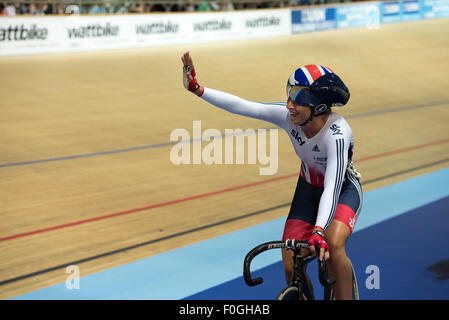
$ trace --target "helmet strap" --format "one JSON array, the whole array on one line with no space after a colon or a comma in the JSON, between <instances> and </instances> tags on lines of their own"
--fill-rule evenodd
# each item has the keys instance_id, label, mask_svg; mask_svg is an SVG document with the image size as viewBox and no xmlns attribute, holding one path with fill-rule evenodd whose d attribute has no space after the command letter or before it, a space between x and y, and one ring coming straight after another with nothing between
<instances>
[{"instance_id":1,"label":"helmet strap","mask_svg":"<svg viewBox=\"0 0 449 320\"><path fill-rule=\"evenodd\" d=\"M314 108L311 108L311 113L309 117L306 121L301 124L299 124L299 126L303 126L312 121L315 116L318 115L314 112Z\"/></svg>"},{"instance_id":2,"label":"helmet strap","mask_svg":"<svg viewBox=\"0 0 449 320\"><path fill-rule=\"evenodd\" d=\"M322 112L318 112L316 111L316 107L310 107L311 109L311 114L307 120L301 124L299 124L299 126L303 126L312 121L314 117L320 115L324 113L328 108L325 108Z\"/></svg>"}]
</instances>

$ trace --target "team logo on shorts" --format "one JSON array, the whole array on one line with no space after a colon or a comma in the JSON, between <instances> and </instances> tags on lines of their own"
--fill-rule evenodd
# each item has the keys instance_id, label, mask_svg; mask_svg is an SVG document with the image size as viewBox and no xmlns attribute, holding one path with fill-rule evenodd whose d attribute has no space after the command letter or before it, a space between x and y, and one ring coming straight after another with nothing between
<instances>
[{"instance_id":1,"label":"team logo on shorts","mask_svg":"<svg viewBox=\"0 0 449 320\"><path fill-rule=\"evenodd\" d=\"M349 217L351 218L349 218L350 222L349 220L349 225L351 229L351 231L353 231L356 221L356 220L355 216L354 218Z\"/></svg>"}]
</instances>

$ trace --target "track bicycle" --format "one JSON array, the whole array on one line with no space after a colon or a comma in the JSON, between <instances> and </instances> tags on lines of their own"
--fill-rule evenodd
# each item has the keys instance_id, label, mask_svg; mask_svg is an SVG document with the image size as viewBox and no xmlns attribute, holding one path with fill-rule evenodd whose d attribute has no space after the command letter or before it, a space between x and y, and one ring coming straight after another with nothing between
<instances>
[{"instance_id":1,"label":"track bicycle","mask_svg":"<svg viewBox=\"0 0 449 320\"><path fill-rule=\"evenodd\" d=\"M276 299L279 300L314 300L314 296L312 291L307 282L304 271L306 265L317 257L313 255L302 256L302 249L308 249L310 245L305 241L298 241L294 239L288 239L285 241L272 241L261 244L252 249L246 256L244 260L244 280L248 286L255 286L262 283L263 279L260 277L254 279L251 277L250 266L252 260L259 254L267 250L276 249L282 249L293 250L293 275L290 284L279 293ZM335 278L328 277L327 263L324 259L318 262L319 280L324 289L324 300L334 300L332 285L336 282ZM352 268L353 280L353 300L358 300L358 289L354 271Z\"/></svg>"}]
</instances>

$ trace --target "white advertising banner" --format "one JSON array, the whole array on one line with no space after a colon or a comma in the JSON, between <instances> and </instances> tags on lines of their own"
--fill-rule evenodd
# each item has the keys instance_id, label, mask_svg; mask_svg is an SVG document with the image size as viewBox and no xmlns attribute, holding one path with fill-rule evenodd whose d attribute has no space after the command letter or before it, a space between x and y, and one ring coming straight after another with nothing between
<instances>
[{"instance_id":1,"label":"white advertising banner","mask_svg":"<svg viewBox=\"0 0 449 320\"><path fill-rule=\"evenodd\" d=\"M127 48L133 45L131 37L132 31L132 27L131 23L126 16L99 16L95 17L85 16L75 16L70 16L63 20L61 28L65 30L61 40L61 49L65 51L74 51L91 50L104 49Z\"/></svg>"},{"instance_id":2,"label":"white advertising banner","mask_svg":"<svg viewBox=\"0 0 449 320\"><path fill-rule=\"evenodd\" d=\"M85 16L56 16L0 17L0 56L11 55L112 49L144 47L177 44L195 43L239 39L246 39L338 28L359 27L363 26L377 28L381 23L385 23L420 19L445 17L449 16L449 0L393 0L385 2L375 2L359 3L337 6L294 9L279 9L223 12L207 12L164 14Z\"/></svg>"},{"instance_id":3,"label":"white advertising banner","mask_svg":"<svg viewBox=\"0 0 449 320\"><path fill-rule=\"evenodd\" d=\"M278 10L263 10L236 12L221 12L178 14L120 15L102 16L79 16L75 15L60 17L16 17L0 18L0 55L7 55L95 50L142 47L162 45L217 41L235 39L242 39L291 34L291 14L289 9Z\"/></svg>"},{"instance_id":4,"label":"white advertising banner","mask_svg":"<svg viewBox=\"0 0 449 320\"><path fill-rule=\"evenodd\" d=\"M290 34L291 26L290 9L283 9L281 10L267 10L236 12L218 12L183 14L145 15L132 17L134 29L133 37L135 37L134 43L139 46L144 46L166 44L205 42L235 39L245 39L259 37Z\"/></svg>"},{"instance_id":5,"label":"white advertising banner","mask_svg":"<svg viewBox=\"0 0 449 320\"><path fill-rule=\"evenodd\" d=\"M195 41L211 41L223 39L243 39L289 34L291 33L291 11L287 9L285 10L270 10L250 11L234 13L230 12L202 15L193 21L191 33L192 32Z\"/></svg>"},{"instance_id":6,"label":"white advertising banner","mask_svg":"<svg viewBox=\"0 0 449 320\"><path fill-rule=\"evenodd\" d=\"M25 17L23 18L0 18L0 55L30 54L34 53L59 52L64 38L64 29L58 28L63 20L60 18L48 18L44 19L37 17Z\"/></svg>"}]
</instances>

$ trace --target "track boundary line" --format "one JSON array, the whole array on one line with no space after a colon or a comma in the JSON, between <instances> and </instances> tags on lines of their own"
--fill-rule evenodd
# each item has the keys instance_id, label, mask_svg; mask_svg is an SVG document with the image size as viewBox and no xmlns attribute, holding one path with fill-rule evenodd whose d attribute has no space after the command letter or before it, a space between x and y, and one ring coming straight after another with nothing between
<instances>
[{"instance_id":1,"label":"track boundary line","mask_svg":"<svg viewBox=\"0 0 449 320\"><path fill-rule=\"evenodd\" d=\"M155 204L147 206L96 217L55 226L31 231L0 238L0 242L11 240L28 236L47 232L93 222L130 214L144 211L167 206L175 204L194 200L203 198L247 188L280 180L282 180L299 176L299 171L294 173L288 174L247 184L237 186L201 194ZM366 157L360 159L354 160L354 163L365 161L409 151L449 142L449 138L432 142L399 149L384 153Z\"/></svg>"},{"instance_id":2,"label":"track boundary line","mask_svg":"<svg viewBox=\"0 0 449 320\"><path fill-rule=\"evenodd\" d=\"M292 203L290 202L260 210L214 223L180 232L170 235L140 243L134 245L93 256L74 261L49 268L44 269L31 273L4 280L0 281L0 286L32 277L37 276L64 268L70 265L76 265L126 251L131 250L165 240L178 237L187 234L203 230L252 216L264 213L288 206ZM364 185L407 173L441 164L449 161L449 157L444 159L393 173L365 181L363 184Z\"/></svg>"}]
</instances>

